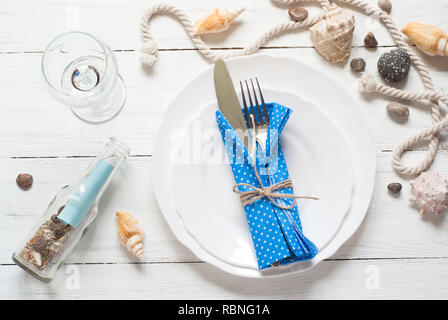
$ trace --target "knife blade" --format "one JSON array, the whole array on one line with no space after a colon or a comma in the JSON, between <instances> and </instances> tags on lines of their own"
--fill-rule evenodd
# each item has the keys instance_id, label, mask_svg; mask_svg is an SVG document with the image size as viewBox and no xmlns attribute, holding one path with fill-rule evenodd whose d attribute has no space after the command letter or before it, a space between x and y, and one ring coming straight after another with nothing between
<instances>
[{"instance_id":1,"label":"knife blade","mask_svg":"<svg viewBox=\"0 0 448 320\"><path fill-rule=\"evenodd\" d=\"M248 137L244 134L247 130L245 119L241 110L241 106L238 99L232 80L224 60L219 60L215 62L214 71L214 78L215 90L220 111L228 121L240 139L248 150L250 150Z\"/></svg>"}]
</instances>

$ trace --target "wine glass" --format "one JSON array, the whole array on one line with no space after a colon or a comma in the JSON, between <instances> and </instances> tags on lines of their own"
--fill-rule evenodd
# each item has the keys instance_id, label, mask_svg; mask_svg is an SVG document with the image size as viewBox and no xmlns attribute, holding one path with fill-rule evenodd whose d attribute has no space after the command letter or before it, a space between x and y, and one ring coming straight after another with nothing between
<instances>
[{"instance_id":1,"label":"wine glass","mask_svg":"<svg viewBox=\"0 0 448 320\"><path fill-rule=\"evenodd\" d=\"M105 44L90 34L77 31L71 31L58 36L49 43L43 54L41 66L45 84L50 94L61 103L70 107L73 113L82 120L92 123L99 123L107 121L115 117L121 110L124 104L126 96L125 86L122 78L119 74L117 62L113 51Z\"/></svg>"}]
</instances>

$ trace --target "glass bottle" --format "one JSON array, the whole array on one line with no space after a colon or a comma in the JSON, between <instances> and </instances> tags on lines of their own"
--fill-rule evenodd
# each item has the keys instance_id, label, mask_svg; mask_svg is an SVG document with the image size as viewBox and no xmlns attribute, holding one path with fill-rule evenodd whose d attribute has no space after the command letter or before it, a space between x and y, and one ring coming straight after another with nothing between
<instances>
[{"instance_id":1,"label":"glass bottle","mask_svg":"<svg viewBox=\"0 0 448 320\"><path fill-rule=\"evenodd\" d=\"M129 156L130 150L126 145L114 138L110 138L103 149L87 168L79 183L73 186L69 185L64 186L53 198L42 216L38 220L25 239L13 254L12 258L15 263L42 281L51 282L58 268L79 241L87 227L91 224L96 217L98 210L98 202L121 163Z\"/></svg>"}]
</instances>

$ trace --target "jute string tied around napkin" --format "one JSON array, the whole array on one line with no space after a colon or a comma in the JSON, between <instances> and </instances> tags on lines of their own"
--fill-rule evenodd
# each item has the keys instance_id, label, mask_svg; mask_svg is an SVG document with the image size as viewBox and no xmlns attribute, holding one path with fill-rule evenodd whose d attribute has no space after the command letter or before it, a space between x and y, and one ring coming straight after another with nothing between
<instances>
[{"instance_id":1,"label":"jute string tied around napkin","mask_svg":"<svg viewBox=\"0 0 448 320\"><path fill-rule=\"evenodd\" d=\"M291 179L288 179L267 187L263 186L254 165L254 170L261 187L259 188L247 183L240 183L233 186L233 192L239 194L243 206L245 206L253 203L266 196L276 207L283 209L288 210L292 208L296 205L296 199L300 198L307 199L319 200L319 197L303 196L297 196L293 194L286 194L274 192L285 188L292 188L293 186ZM287 198L294 199L290 205L283 205L278 203L274 198ZM247 186L253 189L249 191L241 191L237 188L240 186Z\"/></svg>"},{"instance_id":2,"label":"jute string tied around napkin","mask_svg":"<svg viewBox=\"0 0 448 320\"><path fill-rule=\"evenodd\" d=\"M288 179L266 187L263 184L257 169L255 151L256 153L256 139L252 139L252 151L253 167L255 175L261 187L257 187L247 183L238 183L233 186L233 192L239 194L243 207L253 203L265 197L269 199L276 207L286 210L292 209L296 204L296 199L300 198L305 199L319 200L319 197L305 196L297 196L293 194L287 194L276 192L276 191L287 188L293 188L292 180ZM284 205L277 202L275 198L286 198L293 199L293 202L289 205ZM250 120L252 123L251 136L256 137L253 115L251 115ZM241 186L246 186L253 189L248 191L242 191L237 188Z\"/></svg>"}]
</instances>

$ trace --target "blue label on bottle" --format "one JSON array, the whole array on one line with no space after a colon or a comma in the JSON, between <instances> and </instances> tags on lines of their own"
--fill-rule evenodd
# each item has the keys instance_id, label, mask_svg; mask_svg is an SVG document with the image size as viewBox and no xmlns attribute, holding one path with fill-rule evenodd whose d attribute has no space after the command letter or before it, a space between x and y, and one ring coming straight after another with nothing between
<instances>
[{"instance_id":1,"label":"blue label on bottle","mask_svg":"<svg viewBox=\"0 0 448 320\"><path fill-rule=\"evenodd\" d=\"M100 160L96 166L78 187L75 193L71 196L69 201L61 212L58 217L64 224L69 225L75 228L79 225L85 216L90 210L95 201L96 198L101 189L108 179L114 168L113 166L106 161Z\"/></svg>"}]
</instances>

